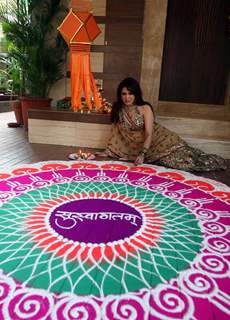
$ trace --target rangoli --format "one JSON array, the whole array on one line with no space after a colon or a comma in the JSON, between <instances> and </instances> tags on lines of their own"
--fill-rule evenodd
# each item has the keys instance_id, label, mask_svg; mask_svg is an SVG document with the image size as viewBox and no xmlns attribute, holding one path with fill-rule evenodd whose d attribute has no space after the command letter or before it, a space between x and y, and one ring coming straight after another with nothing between
<instances>
[{"instance_id":1,"label":"rangoli","mask_svg":"<svg viewBox=\"0 0 230 320\"><path fill-rule=\"evenodd\" d=\"M183 319L193 320L206 319L230 319L229 277L229 263L230 243L229 239L230 189L223 184L180 171L151 165L135 166L127 163L90 161L62 162L43 162L14 169L0 174L0 319L13 320L29 319L62 320L89 319L128 320Z\"/></svg>"}]
</instances>

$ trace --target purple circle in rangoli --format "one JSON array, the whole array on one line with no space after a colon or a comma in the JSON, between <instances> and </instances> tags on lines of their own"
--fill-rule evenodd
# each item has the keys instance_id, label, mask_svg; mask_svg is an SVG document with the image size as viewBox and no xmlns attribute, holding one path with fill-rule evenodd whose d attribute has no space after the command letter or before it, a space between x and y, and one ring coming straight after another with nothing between
<instances>
[{"instance_id":1,"label":"purple circle in rangoli","mask_svg":"<svg viewBox=\"0 0 230 320\"><path fill-rule=\"evenodd\" d=\"M76 200L65 203L55 208L51 213L49 220L50 226L59 234L68 239L85 243L106 243L123 239L132 235L140 229L142 225L142 215L134 208L124 203L115 200L99 199L84 199L80 200Z\"/></svg>"}]
</instances>

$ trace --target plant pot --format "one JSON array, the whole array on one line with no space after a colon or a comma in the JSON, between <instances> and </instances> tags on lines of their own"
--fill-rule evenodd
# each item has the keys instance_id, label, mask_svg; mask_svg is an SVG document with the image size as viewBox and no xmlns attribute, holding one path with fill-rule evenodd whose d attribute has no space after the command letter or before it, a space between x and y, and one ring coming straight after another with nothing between
<instances>
[{"instance_id":1,"label":"plant pot","mask_svg":"<svg viewBox=\"0 0 230 320\"><path fill-rule=\"evenodd\" d=\"M14 112L16 120L16 123L19 125L23 125L23 119L22 110L21 101L19 100L12 100L11 102L10 100L10 105L12 109Z\"/></svg>"},{"instance_id":2,"label":"plant pot","mask_svg":"<svg viewBox=\"0 0 230 320\"><path fill-rule=\"evenodd\" d=\"M22 111L24 126L25 129L28 130L28 110L31 109L49 109L52 99L48 98L29 97L23 97L21 98L20 98L22 106Z\"/></svg>"}]
</instances>

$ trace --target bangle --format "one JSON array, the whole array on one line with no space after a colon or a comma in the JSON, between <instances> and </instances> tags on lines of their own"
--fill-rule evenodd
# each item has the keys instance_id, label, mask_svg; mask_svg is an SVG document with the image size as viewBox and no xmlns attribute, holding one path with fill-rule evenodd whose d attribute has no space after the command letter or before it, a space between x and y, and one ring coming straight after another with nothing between
<instances>
[{"instance_id":1,"label":"bangle","mask_svg":"<svg viewBox=\"0 0 230 320\"><path fill-rule=\"evenodd\" d=\"M139 156L143 156L145 158L147 151L148 150L142 150L141 152L140 150Z\"/></svg>"},{"instance_id":2,"label":"bangle","mask_svg":"<svg viewBox=\"0 0 230 320\"><path fill-rule=\"evenodd\" d=\"M148 148L144 147L143 148L139 153L139 156L143 156L145 158L146 155L148 151Z\"/></svg>"},{"instance_id":3,"label":"bangle","mask_svg":"<svg viewBox=\"0 0 230 320\"><path fill-rule=\"evenodd\" d=\"M144 146L141 152L141 153L146 154L148 152L148 148L145 147Z\"/></svg>"}]
</instances>

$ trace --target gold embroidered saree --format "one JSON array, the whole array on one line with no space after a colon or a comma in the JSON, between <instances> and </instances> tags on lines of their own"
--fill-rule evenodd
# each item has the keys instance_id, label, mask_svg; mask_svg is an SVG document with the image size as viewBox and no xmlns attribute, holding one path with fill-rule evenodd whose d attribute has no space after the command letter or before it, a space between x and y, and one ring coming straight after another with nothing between
<instances>
[{"instance_id":1,"label":"gold embroidered saree","mask_svg":"<svg viewBox=\"0 0 230 320\"><path fill-rule=\"evenodd\" d=\"M175 133L167 129L154 121L153 127L152 142L145 158L145 162L151 163L188 171L206 171L224 169L226 168L224 159L216 155L210 155L190 146ZM144 124L143 116L139 113L137 105L133 111L132 117L126 110L126 108L122 108L119 115L119 122L115 124L112 124L111 136L107 146L107 151L110 156L116 158L134 161L142 149L145 137Z\"/></svg>"}]
</instances>

